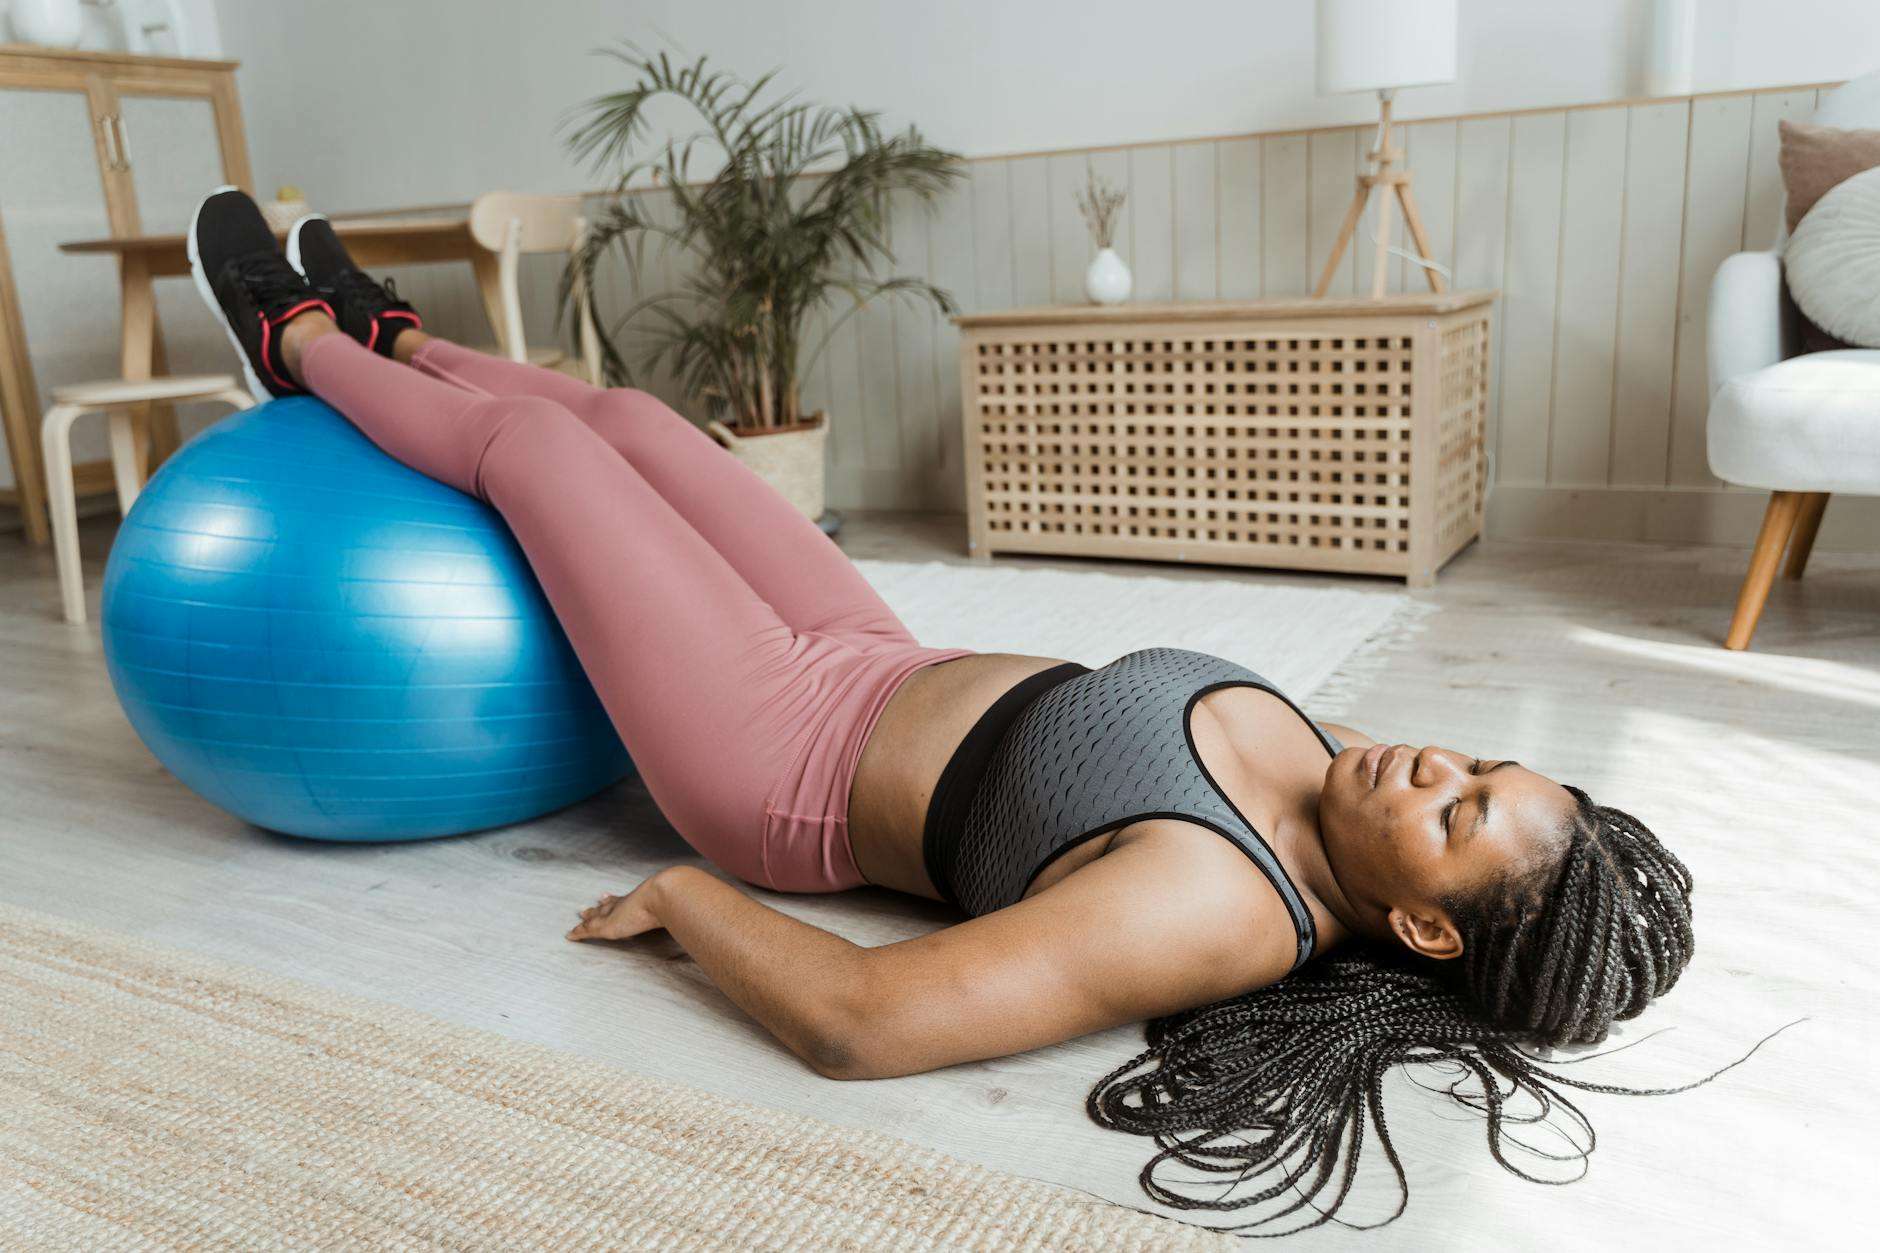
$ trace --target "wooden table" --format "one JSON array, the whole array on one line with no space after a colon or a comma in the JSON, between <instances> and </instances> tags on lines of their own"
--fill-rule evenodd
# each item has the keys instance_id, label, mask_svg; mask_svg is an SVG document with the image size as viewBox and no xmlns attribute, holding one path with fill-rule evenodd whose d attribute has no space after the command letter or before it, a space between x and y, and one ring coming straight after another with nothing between
<instances>
[{"instance_id":1,"label":"wooden table","mask_svg":"<svg viewBox=\"0 0 1880 1253\"><path fill-rule=\"evenodd\" d=\"M467 216L333 218L332 226L362 268L466 261L473 267L486 313L494 330L503 324L496 255L477 245L471 237ZM145 379L167 369L155 310L154 283L157 279L187 276L190 272L185 234L129 236L70 242L59 245L62 252L73 254L113 254L118 257L121 289L121 370L123 379ZM177 446L179 438L173 413L165 409L154 412L149 423L139 421L139 431L146 431L140 453L148 458L146 472Z\"/></svg>"}]
</instances>

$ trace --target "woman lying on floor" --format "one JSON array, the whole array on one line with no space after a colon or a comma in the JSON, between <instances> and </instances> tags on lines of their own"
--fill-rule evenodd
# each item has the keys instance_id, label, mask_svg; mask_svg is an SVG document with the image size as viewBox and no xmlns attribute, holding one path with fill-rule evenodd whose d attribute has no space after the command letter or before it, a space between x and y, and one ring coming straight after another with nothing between
<instances>
[{"instance_id":1,"label":"woman lying on floor","mask_svg":"<svg viewBox=\"0 0 1880 1253\"><path fill-rule=\"evenodd\" d=\"M730 998L821 1074L846 1079L891 1077L1020 1052L1147 1018L1149 1049L1099 1082L1088 1109L1104 1125L1161 1138L1142 1180L1156 1199L1192 1208L1235 1208L1279 1195L1309 1172L1307 1197L1333 1175L1343 1135L1381 1117L1381 1076L1402 1059L1455 1059L1486 1084L1503 1075L1544 1100L1562 1082L1514 1046L1595 1043L1671 987L1692 955L1689 873L1640 822L1513 761L1374 741L1349 727L1318 724L1257 673L1203 652L1148 647L1095 669L1056 658L921 646L827 536L743 464L654 398L475 353L424 333L415 310L356 270L323 218L297 223L284 258L251 200L227 188L200 205L189 243L199 285L241 350L256 394L317 393L394 458L497 507L513 530L652 796L678 832L729 876L782 892L836 892L868 883L959 906L968 919L919 938L868 949L789 917L697 866L674 866L584 911L568 938L617 940L665 928ZM1257 1197L1199 1202L1166 1190L1152 1173L1168 1157L1243 1177L1275 1168L1284 1177ZM1487 1112L1498 1137L1501 1105L1462 1093Z\"/></svg>"}]
</instances>

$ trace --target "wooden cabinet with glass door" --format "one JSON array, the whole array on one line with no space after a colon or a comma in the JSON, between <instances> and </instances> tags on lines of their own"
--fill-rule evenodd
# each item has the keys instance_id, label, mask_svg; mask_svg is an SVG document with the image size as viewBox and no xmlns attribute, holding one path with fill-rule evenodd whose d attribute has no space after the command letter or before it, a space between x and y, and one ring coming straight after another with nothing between
<instances>
[{"instance_id":1,"label":"wooden cabinet with glass door","mask_svg":"<svg viewBox=\"0 0 1880 1253\"><path fill-rule=\"evenodd\" d=\"M149 337L119 335L122 323L154 322L159 312L153 299L122 300L121 266L139 264L135 258L75 257L60 254L57 244L74 239L185 230L189 210L206 189L224 181L253 190L232 62L62 51L0 44L0 416L4 417L7 456L0 466L0 520L18 509L27 537L40 544L48 537L38 431L43 400L54 385L99 378L140 377L167 370L161 336L147 355L123 347ZM153 461L165 456L178 439L174 414L160 410L141 423ZM101 457L77 466L80 497L112 491L109 462ZM202 316L200 309L165 310L166 322Z\"/></svg>"}]
</instances>

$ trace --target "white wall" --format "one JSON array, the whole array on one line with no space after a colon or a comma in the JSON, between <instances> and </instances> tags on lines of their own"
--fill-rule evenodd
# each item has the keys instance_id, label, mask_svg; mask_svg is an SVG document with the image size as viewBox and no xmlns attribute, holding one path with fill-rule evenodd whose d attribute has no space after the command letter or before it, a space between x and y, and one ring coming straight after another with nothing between
<instances>
[{"instance_id":1,"label":"white wall","mask_svg":"<svg viewBox=\"0 0 1880 1253\"><path fill-rule=\"evenodd\" d=\"M1436 258L1454 266L1458 287L1495 289L1487 442L1495 470L1487 520L1491 536L1748 543L1767 495L1718 483L1707 468L1704 336L1711 276L1726 255L1772 239L1782 212L1776 156L1778 121L1806 117L1818 106L1816 88L1776 88L1642 102L1534 109L1411 122L1399 134ZM1137 300L1303 296L1337 235L1373 130L1363 125L969 160L963 184L928 211L897 197L889 225L896 270L945 286L968 312L1080 301L1090 244L1072 198L1088 163L1128 193L1115 244L1134 271ZM829 502L836 508L963 510L964 487L958 330L927 310L879 301L839 327L802 384L805 407L831 415L825 464ZM438 333L475 343L490 334L464 266L406 267L397 278ZM617 317L637 292L674 290L691 271L690 260L651 249L639 288L616 266L604 271L598 294L604 316ZM1880 541L1880 498L1840 501L1827 517L1821 547L1873 550ZM524 306L530 344L551 336L557 264L524 267ZM1343 297L1369 291L1374 250L1347 251L1330 290ZM698 421L705 415L668 372L656 369L636 381ZM648 346L643 319L616 342L636 362ZM1385 286L1416 291L1421 276L1393 262ZM656 216L672 212L665 193L644 196Z\"/></svg>"},{"instance_id":2,"label":"white wall","mask_svg":"<svg viewBox=\"0 0 1880 1253\"><path fill-rule=\"evenodd\" d=\"M566 160L555 132L563 110L626 80L621 71L589 50L628 36L653 45L665 38L747 77L776 66L811 98L881 108L893 122L915 121L935 140L973 156L1255 132L1365 119L1375 108L1368 96L1317 97L1313 77L1313 4L1308 0L1180 0L1153 7L1131 0L659 0L248 0L222 3L219 21L225 53L244 62L241 81L257 175L264 187L295 181L326 206L356 208L465 198L495 185L548 190L595 184ZM1640 94L1647 0L1463 0L1461 77L1458 84L1404 92L1399 114L1416 117L1610 100ZM1880 62L1880 5L1870 0L1700 0L1697 91L1841 79Z\"/></svg>"},{"instance_id":3,"label":"white wall","mask_svg":"<svg viewBox=\"0 0 1880 1253\"><path fill-rule=\"evenodd\" d=\"M189 35L188 55L215 59L223 55L216 0L177 0ZM242 3L244 0L227 0L232 4Z\"/></svg>"}]
</instances>

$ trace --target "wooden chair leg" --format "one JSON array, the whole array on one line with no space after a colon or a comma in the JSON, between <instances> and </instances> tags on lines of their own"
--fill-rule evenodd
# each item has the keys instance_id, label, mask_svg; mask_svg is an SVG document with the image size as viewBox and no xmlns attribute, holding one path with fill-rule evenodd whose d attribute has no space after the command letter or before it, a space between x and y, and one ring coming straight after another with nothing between
<instances>
[{"instance_id":1,"label":"wooden chair leg","mask_svg":"<svg viewBox=\"0 0 1880 1253\"><path fill-rule=\"evenodd\" d=\"M1756 629L1784 550L1794 529L1803 501L1804 493L1779 491L1772 494L1751 559L1749 570L1741 589L1733 620L1725 644L1726 649L1739 650L1747 648Z\"/></svg>"},{"instance_id":2,"label":"wooden chair leg","mask_svg":"<svg viewBox=\"0 0 1880 1253\"><path fill-rule=\"evenodd\" d=\"M128 408L120 407L109 411L110 452L120 514L127 515L145 480L144 466L148 464L139 454L133 414Z\"/></svg>"},{"instance_id":3,"label":"wooden chair leg","mask_svg":"<svg viewBox=\"0 0 1880 1253\"><path fill-rule=\"evenodd\" d=\"M127 515L148 478L145 459L139 450L134 411L129 407L119 407L110 412L110 444L114 476L121 515ZM201 399L223 402L236 410L244 410L254 407L254 400L246 390L231 389L210 394Z\"/></svg>"},{"instance_id":4,"label":"wooden chair leg","mask_svg":"<svg viewBox=\"0 0 1880 1253\"><path fill-rule=\"evenodd\" d=\"M85 411L74 405L55 405L43 415L41 433L41 444L46 473L48 503L64 619L69 623L82 623L87 620L77 529L76 494L69 434L73 424Z\"/></svg>"},{"instance_id":5,"label":"wooden chair leg","mask_svg":"<svg viewBox=\"0 0 1880 1253\"><path fill-rule=\"evenodd\" d=\"M1829 492L1805 493L1798 516L1783 573L1786 579L1800 579L1804 574L1828 500Z\"/></svg>"}]
</instances>

